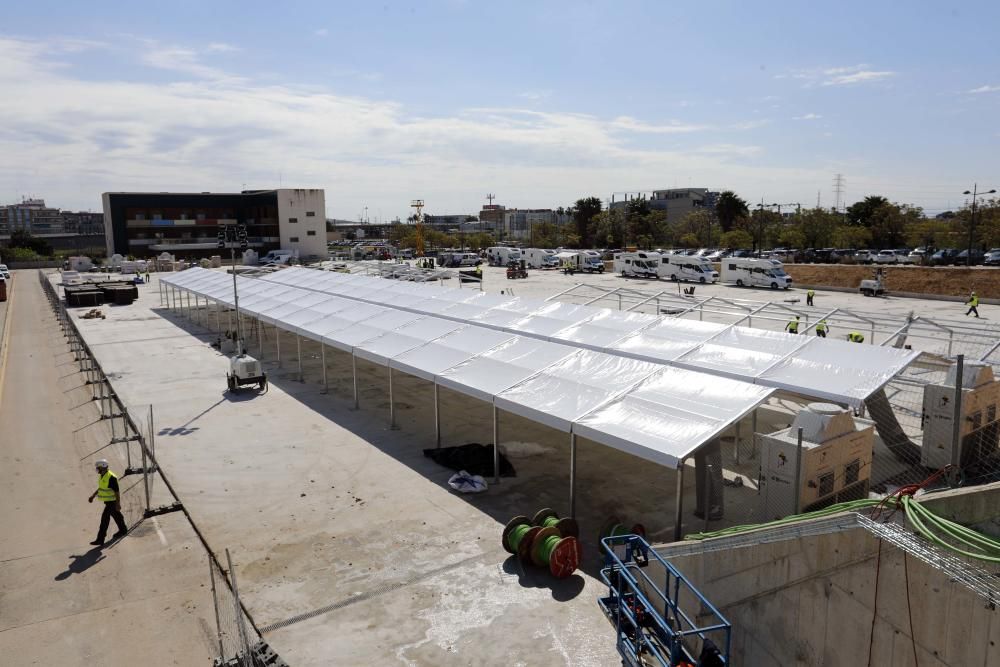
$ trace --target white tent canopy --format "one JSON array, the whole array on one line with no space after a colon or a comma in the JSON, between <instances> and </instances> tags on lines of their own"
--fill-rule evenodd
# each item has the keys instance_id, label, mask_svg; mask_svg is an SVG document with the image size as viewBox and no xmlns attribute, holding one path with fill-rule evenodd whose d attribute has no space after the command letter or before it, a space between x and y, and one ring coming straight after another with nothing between
<instances>
[{"instance_id":1,"label":"white tent canopy","mask_svg":"<svg viewBox=\"0 0 1000 667\"><path fill-rule=\"evenodd\" d=\"M909 365L920 353L885 347L856 346L851 353L863 347L865 366L852 365L850 355L844 355L844 342L723 324L615 311L609 309L492 294L408 283L358 275L321 272L313 269L291 268L266 277L265 281L280 279L313 289L367 302L389 305L406 310L595 350L699 371L856 406Z\"/></svg>"}]
</instances>

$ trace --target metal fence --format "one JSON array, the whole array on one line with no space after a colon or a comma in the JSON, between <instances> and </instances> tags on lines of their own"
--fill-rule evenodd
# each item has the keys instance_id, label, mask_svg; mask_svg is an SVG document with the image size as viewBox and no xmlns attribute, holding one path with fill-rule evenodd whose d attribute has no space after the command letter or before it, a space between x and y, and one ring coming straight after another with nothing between
<instances>
[{"instance_id":1,"label":"metal fence","mask_svg":"<svg viewBox=\"0 0 1000 667\"><path fill-rule=\"evenodd\" d=\"M98 451L120 468L122 511L128 525L133 527L144 519L169 512L183 511L208 556L217 630L219 656L214 663L221 667L278 667L285 664L261 638L260 633L239 596L235 573L228 550L226 550L226 567L221 563L187 513L162 470L157 463L155 448L156 438L155 413L152 405L131 405L116 393L112 380L105 372L87 344L47 275L39 270L39 282L51 305L58 324L100 415L100 421L108 426L109 443Z\"/></svg>"}]
</instances>

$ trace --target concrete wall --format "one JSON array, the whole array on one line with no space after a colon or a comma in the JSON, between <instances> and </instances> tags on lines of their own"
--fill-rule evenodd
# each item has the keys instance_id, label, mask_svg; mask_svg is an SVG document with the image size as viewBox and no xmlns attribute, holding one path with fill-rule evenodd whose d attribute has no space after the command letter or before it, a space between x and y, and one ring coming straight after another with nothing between
<instances>
[{"instance_id":1,"label":"concrete wall","mask_svg":"<svg viewBox=\"0 0 1000 667\"><path fill-rule=\"evenodd\" d=\"M800 537L772 543L715 550L709 542L701 553L690 554L690 544L676 547L689 555L672 555L670 544L656 547L732 622L734 664L848 667L871 664L886 667L913 667L913 636L921 667L987 667L1000 665L1000 611L988 608L983 599L961 584L949 580L943 573L908 555L893 546L883 542L879 557L879 540L860 527L845 531ZM934 511L968 524L995 522L1000 504L1000 483L986 487L935 494ZM876 611L876 572L878 576Z\"/></svg>"},{"instance_id":2,"label":"concrete wall","mask_svg":"<svg viewBox=\"0 0 1000 667\"><path fill-rule=\"evenodd\" d=\"M297 250L300 258L311 257L327 257L327 239L324 189L278 189L277 194L280 243L280 249Z\"/></svg>"}]
</instances>

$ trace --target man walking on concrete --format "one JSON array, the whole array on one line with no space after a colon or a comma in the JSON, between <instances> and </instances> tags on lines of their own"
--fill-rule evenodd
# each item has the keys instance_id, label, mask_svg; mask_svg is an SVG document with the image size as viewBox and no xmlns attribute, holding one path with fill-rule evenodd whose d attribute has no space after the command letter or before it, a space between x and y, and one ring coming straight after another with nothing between
<instances>
[{"instance_id":1,"label":"man walking on concrete","mask_svg":"<svg viewBox=\"0 0 1000 667\"><path fill-rule=\"evenodd\" d=\"M980 317L978 312L979 298L974 290L965 304L970 306L966 314L967 317L970 313L974 313L976 318Z\"/></svg>"},{"instance_id":2,"label":"man walking on concrete","mask_svg":"<svg viewBox=\"0 0 1000 667\"><path fill-rule=\"evenodd\" d=\"M813 289L809 289L806 294L807 298L807 306L812 306L814 305L813 300L814 300L815 292Z\"/></svg>"},{"instance_id":3,"label":"man walking on concrete","mask_svg":"<svg viewBox=\"0 0 1000 667\"><path fill-rule=\"evenodd\" d=\"M94 464L99 477L98 486L94 493L89 497L88 502L92 503L95 497L103 502L104 506L97 538L89 544L97 546L103 546L110 519L114 518L118 531L112 536L113 540L124 536L128 532L120 506L120 494L118 478L108 467L108 461L101 459Z\"/></svg>"}]
</instances>

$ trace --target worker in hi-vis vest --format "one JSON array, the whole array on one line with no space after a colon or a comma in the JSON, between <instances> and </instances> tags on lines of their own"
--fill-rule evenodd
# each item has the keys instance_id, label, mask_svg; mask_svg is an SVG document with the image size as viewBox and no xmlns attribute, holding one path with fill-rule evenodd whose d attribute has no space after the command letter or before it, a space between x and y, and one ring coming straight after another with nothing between
<instances>
[{"instance_id":1,"label":"worker in hi-vis vest","mask_svg":"<svg viewBox=\"0 0 1000 667\"><path fill-rule=\"evenodd\" d=\"M979 299L975 291L972 291L970 296L966 304L970 306L966 314L967 317L970 313L974 313L976 318L980 318L978 311Z\"/></svg>"},{"instance_id":2,"label":"worker in hi-vis vest","mask_svg":"<svg viewBox=\"0 0 1000 667\"><path fill-rule=\"evenodd\" d=\"M813 289L809 289L806 294L807 298L807 306L812 306L814 305L813 300L815 295L815 291Z\"/></svg>"},{"instance_id":3,"label":"worker in hi-vis vest","mask_svg":"<svg viewBox=\"0 0 1000 667\"><path fill-rule=\"evenodd\" d=\"M786 324L785 331L792 334L798 334L798 330L800 317L797 315Z\"/></svg>"},{"instance_id":4,"label":"worker in hi-vis vest","mask_svg":"<svg viewBox=\"0 0 1000 667\"><path fill-rule=\"evenodd\" d=\"M111 517L115 520L118 529L111 539L117 539L124 536L128 531L121 511L119 483L116 475L110 471L106 460L101 459L95 462L95 466L99 479L97 488L87 501L92 503L95 497L105 503L97 538L89 544L97 546L103 546Z\"/></svg>"},{"instance_id":5,"label":"worker in hi-vis vest","mask_svg":"<svg viewBox=\"0 0 1000 667\"><path fill-rule=\"evenodd\" d=\"M816 325L815 330L817 336L825 338L827 334L829 328L825 319L821 319Z\"/></svg>"},{"instance_id":6,"label":"worker in hi-vis vest","mask_svg":"<svg viewBox=\"0 0 1000 667\"><path fill-rule=\"evenodd\" d=\"M864 337L861 333L857 332L850 332L847 336L847 341L855 343L864 343Z\"/></svg>"}]
</instances>

